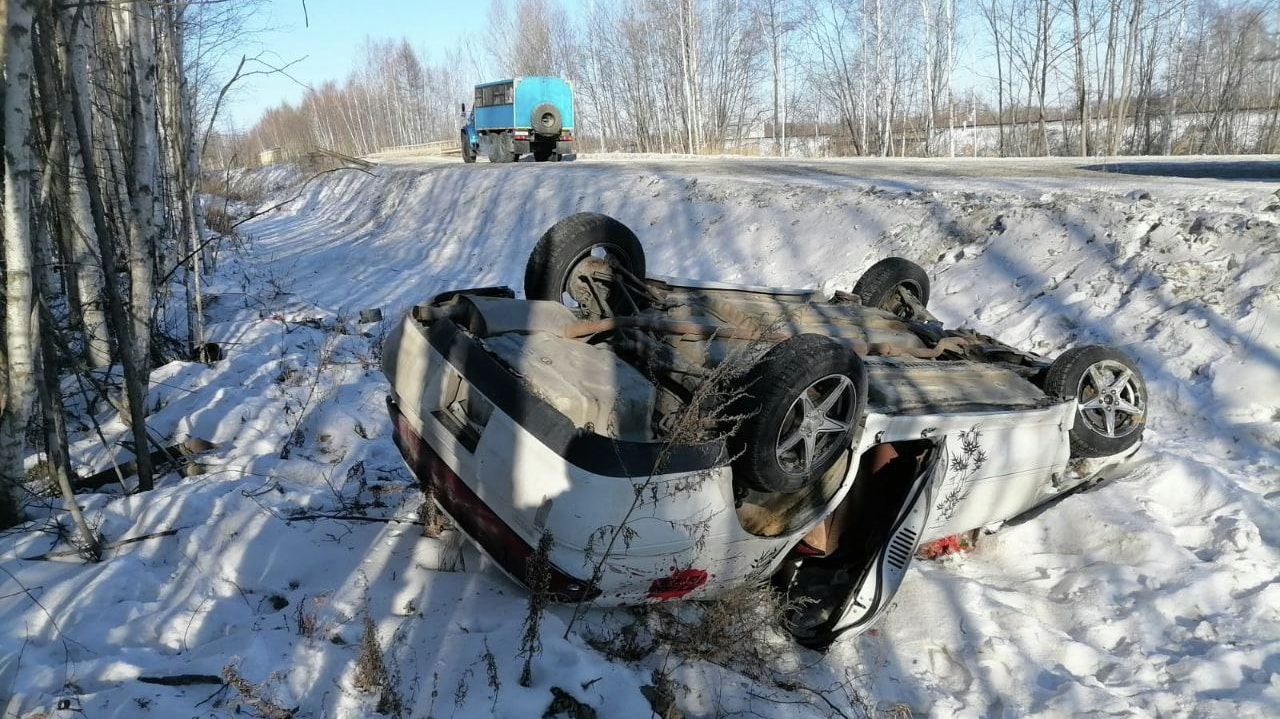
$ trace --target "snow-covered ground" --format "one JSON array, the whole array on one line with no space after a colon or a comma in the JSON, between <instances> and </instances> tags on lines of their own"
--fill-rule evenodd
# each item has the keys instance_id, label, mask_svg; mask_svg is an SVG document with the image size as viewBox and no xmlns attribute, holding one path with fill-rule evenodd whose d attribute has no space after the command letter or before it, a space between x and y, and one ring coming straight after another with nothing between
<instances>
[{"instance_id":1,"label":"snow-covered ground","mask_svg":"<svg viewBox=\"0 0 1280 719\"><path fill-rule=\"evenodd\" d=\"M650 717L641 689L660 665L673 676L683 716L859 716L1012 717L1280 717L1280 200L1280 182L1266 168L1245 180L1187 177L1097 173L1062 162L969 163L961 171L929 170L947 163L782 162L655 158L585 159L575 163L500 165L419 162L329 174L309 184L296 201L246 224L242 248L224 247L208 291L209 339L222 344L227 358L214 364L172 363L153 372L149 426L167 438L201 437L217 444L191 476L169 473L147 494L84 494L84 511L110 541L160 534L112 549L94 566L60 555L68 522L55 500L33 509L37 521L0 537L0 710L3 717L228 717L236 715L355 718L382 710L403 717L543 717L556 686L607 717ZM520 636L527 597L451 533L429 540L415 523L421 497L390 439L377 346L384 325L438 290L521 282L528 249L562 215L587 210L608 213L632 226L645 244L652 273L755 284L849 288L870 263L891 253L917 259L933 277L933 312L1049 356L1082 342L1118 345L1138 359L1150 386L1151 408L1146 445L1131 473L981 540L973 553L915 565L889 614L873 630L817 655L769 634L775 681L662 652L630 662L609 659L586 643L610 618L594 612L565 635L571 611L555 607L544 618L530 689L518 685ZM382 650L390 690L363 690L362 638L370 626ZM86 474L108 460L88 423L76 427L75 456ZM383 308L386 323L358 324L361 309ZM123 435L119 419L99 413L108 439ZM193 683L171 686L139 679L181 675Z\"/></svg>"}]
</instances>

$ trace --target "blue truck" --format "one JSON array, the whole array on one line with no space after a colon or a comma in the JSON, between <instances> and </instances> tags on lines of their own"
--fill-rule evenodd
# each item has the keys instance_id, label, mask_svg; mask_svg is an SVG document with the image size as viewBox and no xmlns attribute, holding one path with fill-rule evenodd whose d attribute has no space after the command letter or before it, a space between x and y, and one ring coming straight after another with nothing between
<instances>
[{"instance_id":1,"label":"blue truck","mask_svg":"<svg viewBox=\"0 0 1280 719\"><path fill-rule=\"evenodd\" d=\"M572 84L563 78L540 76L527 76L484 83L475 86L473 107L468 115L465 103L461 107L467 120L460 137L463 162L471 163L480 155L486 155L491 162L515 162L523 155L531 153L536 161L558 161L566 154L574 152Z\"/></svg>"}]
</instances>

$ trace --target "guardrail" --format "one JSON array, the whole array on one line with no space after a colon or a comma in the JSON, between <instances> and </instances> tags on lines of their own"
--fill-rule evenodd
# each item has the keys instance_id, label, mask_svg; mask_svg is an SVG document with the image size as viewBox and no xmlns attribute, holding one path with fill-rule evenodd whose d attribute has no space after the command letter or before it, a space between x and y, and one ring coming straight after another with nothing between
<instances>
[{"instance_id":1,"label":"guardrail","mask_svg":"<svg viewBox=\"0 0 1280 719\"><path fill-rule=\"evenodd\" d=\"M458 140L446 140L410 145L404 145L381 148L377 154L406 155L459 155L461 150Z\"/></svg>"}]
</instances>

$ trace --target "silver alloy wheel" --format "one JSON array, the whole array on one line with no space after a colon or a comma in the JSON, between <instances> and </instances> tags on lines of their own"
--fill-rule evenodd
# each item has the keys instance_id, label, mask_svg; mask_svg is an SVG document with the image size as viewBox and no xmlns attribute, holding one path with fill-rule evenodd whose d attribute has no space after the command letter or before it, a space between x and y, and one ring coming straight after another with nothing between
<instances>
[{"instance_id":1,"label":"silver alloy wheel","mask_svg":"<svg viewBox=\"0 0 1280 719\"><path fill-rule=\"evenodd\" d=\"M804 474L819 466L834 453L842 449L841 444L852 424L857 404L857 390L851 379L844 374L831 374L817 380L808 386L790 406L780 428L775 448L775 455L779 468L790 474Z\"/></svg>"},{"instance_id":2,"label":"silver alloy wheel","mask_svg":"<svg viewBox=\"0 0 1280 719\"><path fill-rule=\"evenodd\" d=\"M1089 366L1081 378L1077 395L1080 418L1091 430L1107 438L1118 438L1127 436L1142 428L1145 415L1145 402L1132 370L1119 362L1112 360L1102 360Z\"/></svg>"}]
</instances>

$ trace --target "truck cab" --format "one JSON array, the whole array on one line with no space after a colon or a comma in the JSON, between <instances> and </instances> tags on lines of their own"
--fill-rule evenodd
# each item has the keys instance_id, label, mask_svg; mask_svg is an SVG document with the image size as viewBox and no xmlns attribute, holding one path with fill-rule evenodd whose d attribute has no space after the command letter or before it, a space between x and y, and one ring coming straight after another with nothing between
<instances>
[{"instance_id":1,"label":"truck cab","mask_svg":"<svg viewBox=\"0 0 1280 719\"><path fill-rule=\"evenodd\" d=\"M542 76L527 76L484 83L475 86L473 104L469 114L463 104L466 123L461 132L461 148L464 162L474 162L477 156L484 155L492 162L515 162L523 155L531 153L536 161L559 161L564 155L574 152L572 84L563 78Z\"/></svg>"}]
</instances>

